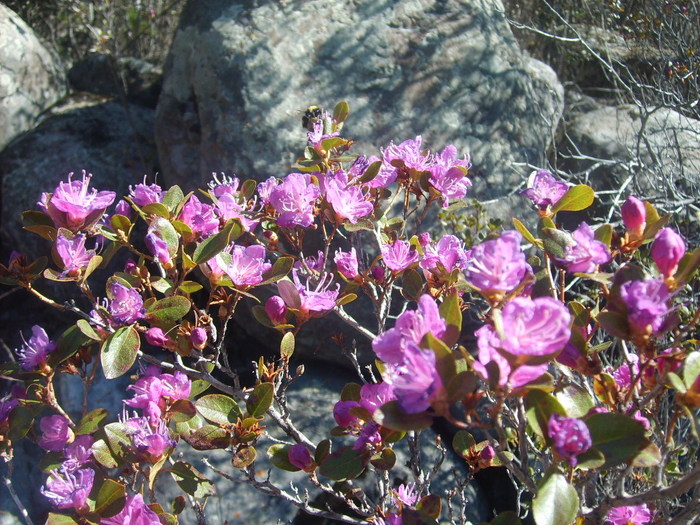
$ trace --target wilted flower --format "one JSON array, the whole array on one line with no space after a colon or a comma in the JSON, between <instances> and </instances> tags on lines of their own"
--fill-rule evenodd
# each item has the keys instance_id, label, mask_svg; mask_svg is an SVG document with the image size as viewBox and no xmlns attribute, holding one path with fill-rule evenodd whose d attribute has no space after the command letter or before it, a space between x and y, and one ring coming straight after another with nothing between
<instances>
[{"instance_id":1,"label":"wilted flower","mask_svg":"<svg viewBox=\"0 0 700 525\"><path fill-rule=\"evenodd\" d=\"M142 207L152 203L158 203L162 202L163 192L160 186L154 183L149 185L145 183L145 176L144 178L144 182L135 186L129 186L129 194L134 203L139 206Z\"/></svg>"},{"instance_id":2,"label":"wilted flower","mask_svg":"<svg viewBox=\"0 0 700 525\"><path fill-rule=\"evenodd\" d=\"M598 265L610 262L611 256L607 246L602 242L595 239L593 231L587 223L582 222L572 235L575 244L567 246L564 257L558 261L571 273L591 273L595 271Z\"/></svg>"},{"instance_id":3,"label":"wilted flower","mask_svg":"<svg viewBox=\"0 0 700 525\"><path fill-rule=\"evenodd\" d=\"M504 231L498 239L487 241L475 246L466 254L467 260L465 275L467 282L486 293L506 293L516 288L526 276L532 275L532 269L526 261L526 257L520 246L522 237L517 231Z\"/></svg>"},{"instance_id":4,"label":"wilted flower","mask_svg":"<svg viewBox=\"0 0 700 525\"><path fill-rule=\"evenodd\" d=\"M140 293L136 290L128 287L120 282L115 280L110 284L109 289L110 299L108 305L108 309L113 321L119 324L130 324L144 317L145 311L143 307L143 299Z\"/></svg>"},{"instance_id":5,"label":"wilted flower","mask_svg":"<svg viewBox=\"0 0 700 525\"><path fill-rule=\"evenodd\" d=\"M536 170L531 173L528 182L528 188L520 193L527 197L539 208L543 210L559 201L568 190L568 184L556 180L548 170Z\"/></svg>"},{"instance_id":6,"label":"wilted flower","mask_svg":"<svg viewBox=\"0 0 700 525\"><path fill-rule=\"evenodd\" d=\"M202 202L193 194L181 210L179 219L191 229L194 234L201 238L206 238L216 233L219 229L219 220L214 211L214 206Z\"/></svg>"},{"instance_id":7,"label":"wilted flower","mask_svg":"<svg viewBox=\"0 0 700 525\"><path fill-rule=\"evenodd\" d=\"M68 175L68 182L60 182L52 194L44 193L38 204L43 207L54 223L56 227L64 227L73 232L88 228L97 223L107 209L113 202L116 196L115 192L90 190L89 186L92 175L83 171L82 181L72 181L73 172Z\"/></svg>"},{"instance_id":8,"label":"wilted flower","mask_svg":"<svg viewBox=\"0 0 700 525\"><path fill-rule=\"evenodd\" d=\"M307 471L312 471L315 465L314 460L306 446L302 444L294 444L288 451L288 458L290 463L301 470Z\"/></svg>"},{"instance_id":9,"label":"wilted flower","mask_svg":"<svg viewBox=\"0 0 700 525\"><path fill-rule=\"evenodd\" d=\"M589 430L585 423L579 419L565 417L559 414L555 413L550 416L548 424L548 436L552 441L555 452L560 456L566 459L572 467L578 463L577 456L585 452L591 448L592 442Z\"/></svg>"},{"instance_id":10,"label":"wilted flower","mask_svg":"<svg viewBox=\"0 0 700 525\"><path fill-rule=\"evenodd\" d=\"M94 250L86 250L85 245L86 236L82 234L77 235L69 239L59 233L55 244L57 253L62 262L64 269L62 276L76 277L80 275L81 270L86 268L91 260L96 254Z\"/></svg>"},{"instance_id":11,"label":"wilted flower","mask_svg":"<svg viewBox=\"0 0 700 525\"><path fill-rule=\"evenodd\" d=\"M636 238L641 236L646 226L646 209L644 203L640 200L633 196L629 196L621 207L621 214L623 222L630 235Z\"/></svg>"},{"instance_id":12,"label":"wilted flower","mask_svg":"<svg viewBox=\"0 0 700 525\"><path fill-rule=\"evenodd\" d=\"M86 506L88 497L91 491L95 476L95 472L89 468L69 472L64 469L55 470L51 472L44 487L39 491L50 501L54 508L59 509L66 509L71 508L80 509Z\"/></svg>"},{"instance_id":13,"label":"wilted flower","mask_svg":"<svg viewBox=\"0 0 700 525\"><path fill-rule=\"evenodd\" d=\"M355 248L353 246L349 252L345 252L339 249L336 252L334 260L338 271L345 277L350 280L354 279L355 277L359 275L359 265Z\"/></svg>"},{"instance_id":14,"label":"wilted flower","mask_svg":"<svg viewBox=\"0 0 700 525\"><path fill-rule=\"evenodd\" d=\"M50 340L44 329L37 325L32 326L32 335L28 341L24 340L24 336L22 335L23 341L23 345L16 351L22 370L28 371L38 369L47 362L48 354L56 348L56 343Z\"/></svg>"},{"instance_id":15,"label":"wilted flower","mask_svg":"<svg viewBox=\"0 0 700 525\"><path fill-rule=\"evenodd\" d=\"M472 184L470 180L466 177L466 171L472 166L468 156L462 160L457 158L457 151L454 145L448 145L441 153L434 156L432 165L428 168L431 174L429 181L432 186L441 193L443 200L443 207L448 207L450 200L458 200L465 197L468 189Z\"/></svg>"},{"instance_id":16,"label":"wilted flower","mask_svg":"<svg viewBox=\"0 0 700 525\"><path fill-rule=\"evenodd\" d=\"M235 286L253 286L263 281L262 275L271 268L272 264L265 260L265 247L258 245L244 246L234 245L231 253L230 264L227 262L228 258L228 254L219 254L217 257L218 264L229 277Z\"/></svg>"},{"instance_id":17,"label":"wilted flower","mask_svg":"<svg viewBox=\"0 0 700 525\"><path fill-rule=\"evenodd\" d=\"M667 278L672 276L678 268L678 264L685 254L686 250L686 244L682 237L671 228L665 227L656 236L651 248L651 256L662 275Z\"/></svg>"},{"instance_id":18,"label":"wilted flower","mask_svg":"<svg viewBox=\"0 0 700 525\"><path fill-rule=\"evenodd\" d=\"M61 415L44 416L40 422L40 427L42 435L38 443L44 450L55 451L62 451L67 443L73 440L74 436L73 432L70 427L68 419Z\"/></svg>"},{"instance_id":19,"label":"wilted flower","mask_svg":"<svg viewBox=\"0 0 700 525\"><path fill-rule=\"evenodd\" d=\"M157 514L146 505L141 494L138 493L133 496L127 496L125 506L119 514L109 518L102 518L99 525L160 525L160 520Z\"/></svg>"},{"instance_id":20,"label":"wilted flower","mask_svg":"<svg viewBox=\"0 0 700 525\"><path fill-rule=\"evenodd\" d=\"M308 227L314 222L314 208L316 201L320 194L319 187L312 183L309 174L297 173L292 173L285 177L281 184L276 185L271 188L269 194L269 202L280 215L276 222L281 226L291 228L297 226Z\"/></svg>"},{"instance_id":21,"label":"wilted flower","mask_svg":"<svg viewBox=\"0 0 700 525\"><path fill-rule=\"evenodd\" d=\"M647 505L642 503L641 505L631 506L623 506L614 508L609 511L606 517L606 523L610 523L614 525L644 525L650 522L652 518L652 514Z\"/></svg>"},{"instance_id":22,"label":"wilted flower","mask_svg":"<svg viewBox=\"0 0 700 525\"><path fill-rule=\"evenodd\" d=\"M626 281L620 288L620 296L627 307L627 317L630 328L633 334L644 335L651 335L658 334L664 327L664 322L670 310L667 304L670 298L670 293L665 283L657 278L643 281Z\"/></svg>"},{"instance_id":23,"label":"wilted flower","mask_svg":"<svg viewBox=\"0 0 700 525\"><path fill-rule=\"evenodd\" d=\"M391 270L397 272L401 272L420 260L420 255L413 246L406 241L398 240L391 244L384 244L380 247L383 260L386 266Z\"/></svg>"},{"instance_id":24,"label":"wilted flower","mask_svg":"<svg viewBox=\"0 0 700 525\"><path fill-rule=\"evenodd\" d=\"M265 310L271 322L276 325L284 323L286 319L286 306L283 299L279 296L272 296L265 302Z\"/></svg>"}]
</instances>

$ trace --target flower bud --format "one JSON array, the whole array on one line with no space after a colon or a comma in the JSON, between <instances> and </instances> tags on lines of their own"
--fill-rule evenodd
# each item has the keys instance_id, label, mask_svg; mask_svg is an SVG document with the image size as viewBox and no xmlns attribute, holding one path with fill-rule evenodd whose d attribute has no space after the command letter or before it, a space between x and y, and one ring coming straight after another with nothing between
<instances>
[{"instance_id":1,"label":"flower bud","mask_svg":"<svg viewBox=\"0 0 700 525\"><path fill-rule=\"evenodd\" d=\"M633 196L629 196L623 204L621 208L621 214L624 225L630 233L635 236L641 236L646 225L646 209L644 203L640 200Z\"/></svg>"},{"instance_id":2,"label":"flower bud","mask_svg":"<svg viewBox=\"0 0 700 525\"><path fill-rule=\"evenodd\" d=\"M666 278L670 277L676 272L679 262L685 254L686 250L686 246L683 238L672 229L667 227L662 229L656 236L651 248L651 255L659 270Z\"/></svg>"},{"instance_id":3,"label":"flower bud","mask_svg":"<svg viewBox=\"0 0 700 525\"><path fill-rule=\"evenodd\" d=\"M145 337L148 343L154 346L164 347L168 341L168 337L162 329L157 327L152 327L145 332Z\"/></svg>"},{"instance_id":4,"label":"flower bud","mask_svg":"<svg viewBox=\"0 0 700 525\"><path fill-rule=\"evenodd\" d=\"M295 444L288 450L288 458L291 464L300 469L306 471L313 470L315 463L308 449L302 444Z\"/></svg>"},{"instance_id":5,"label":"flower bud","mask_svg":"<svg viewBox=\"0 0 700 525\"><path fill-rule=\"evenodd\" d=\"M131 215L132 209L129 203L125 199L121 199L115 207L115 214L122 215L130 219Z\"/></svg>"},{"instance_id":6,"label":"flower bud","mask_svg":"<svg viewBox=\"0 0 700 525\"><path fill-rule=\"evenodd\" d=\"M350 413L351 409L360 406L358 402L354 401L339 401L334 405L333 414L334 418L338 425L342 427L348 427L354 424L358 420L354 415Z\"/></svg>"},{"instance_id":7,"label":"flower bud","mask_svg":"<svg viewBox=\"0 0 700 525\"><path fill-rule=\"evenodd\" d=\"M279 296L272 296L265 302L265 310L270 320L274 325L283 324L286 319L286 312L287 308L283 299Z\"/></svg>"},{"instance_id":8,"label":"flower bud","mask_svg":"<svg viewBox=\"0 0 700 525\"><path fill-rule=\"evenodd\" d=\"M554 412L550 417L548 424L548 433L549 437L552 441L552 445L556 453L567 460L571 466L576 466L578 461L577 456L585 452L591 448L592 444L590 433L587 426L582 420L562 416Z\"/></svg>"},{"instance_id":9,"label":"flower bud","mask_svg":"<svg viewBox=\"0 0 700 525\"><path fill-rule=\"evenodd\" d=\"M420 245L424 248L430 244L431 242L431 236L429 232L425 232L418 235L418 240Z\"/></svg>"},{"instance_id":10,"label":"flower bud","mask_svg":"<svg viewBox=\"0 0 700 525\"><path fill-rule=\"evenodd\" d=\"M374 266L371 271L371 274L374 279L379 282L383 282L385 275L385 271L383 267L379 266Z\"/></svg>"},{"instance_id":11,"label":"flower bud","mask_svg":"<svg viewBox=\"0 0 700 525\"><path fill-rule=\"evenodd\" d=\"M203 327L197 327L192 330L190 336L190 340L195 348L199 350L203 349L206 345L208 337L206 331Z\"/></svg>"}]
</instances>

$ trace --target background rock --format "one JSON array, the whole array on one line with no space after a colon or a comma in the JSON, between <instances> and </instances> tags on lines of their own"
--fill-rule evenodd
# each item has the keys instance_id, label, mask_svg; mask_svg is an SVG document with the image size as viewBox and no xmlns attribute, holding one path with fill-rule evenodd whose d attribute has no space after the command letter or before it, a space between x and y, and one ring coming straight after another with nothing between
<instances>
[{"instance_id":1,"label":"background rock","mask_svg":"<svg viewBox=\"0 0 700 525\"><path fill-rule=\"evenodd\" d=\"M475 195L481 198L503 195L523 180L527 170L514 170L512 162L541 163L562 110L563 90L551 68L522 54L505 20L500 1L415 0L411 2L363 1L349 3L326 0L279 2L236 2L229 0L214 0L205 4L193 1L186 4L164 73L164 86L156 115L156 135L161 163L168 182L191 186L205 180L212 171L238 172L244 177L264 178L272 174L283 176L304 145L305 136L299 122L304 109L311 104L332 106L340 100L347 100L352 108L345 135L359 140L355 152L378 153L378 147L423 135L425 145L435 150L453 142L461 153L471 153L474 165Z\"/></svg>"},{"instance_id":2,"label":"background rock","mask_svg":"<svg viewBox=\"0 0 700 525\"><path fill-rule=\"evenodd\" d=\"M21 230L21 214L24 210L33 209L42 192L49 192L72 171L78 177L83 169L94 174L92 186L102 190L116 191L120 196L128 192L128 186L142 181L144 175L154 175L156 167L156 153L153 141L153 111L141 106L109 102L96 104L92 102L68 106L40 124L36 129L15 141L0 154L0 175L2 179L2 237L7 247L35 256L43 242L39 237Z\"/></svg>"},{"instance_id":3,"label":"background rock","mask_svg":"<svg viewBox=\"0 0 700 525\"><path fill-rule=\"evenodd\" d=\"M0 2L0 150L15 137L33 126L41 113L61 98L66 92L65 72L56 57L44 47L32 30L23 20L7 7Z\"/></svg>"}]
</instances>

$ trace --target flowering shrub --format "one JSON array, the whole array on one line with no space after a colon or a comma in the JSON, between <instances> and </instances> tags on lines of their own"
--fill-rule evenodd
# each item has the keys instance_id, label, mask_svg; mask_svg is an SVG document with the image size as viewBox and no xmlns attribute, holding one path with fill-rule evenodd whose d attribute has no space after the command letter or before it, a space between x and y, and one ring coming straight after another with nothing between
<instances>
[{"instance_id":1,"label":"flowering shrub","mask_svg":"<svg viewBox=\"0 0 700 525\"><path fill-rule=\"evenodd\" d=\"M212 483L189 463L171 460L178 447L227 450L246 483L284 498L305 511L351 523L463 523L465 516L430 491L430 480L437 475L412 459L413 482L393 487L382 481L377 496L339 489L324 480L351 481L366 472L386 480L396 461L395 443L415 436L441 416L457 428L452 447L473 472L504 467L522 490L517 510L495 517L493 523L514 523L529 513L538 524L667 522L682 513L700 474L693 461L698 449L698 409L700 405L700 355L692 338L700 314L679 312L686 288L700 264L700 249L687 253L686 243L650 203L631 197L621 209L623 225L583 223L572 233L557 226L557 213L587 209L595 199L593 189L584 185L570 187L543 170L534 172L524 196L532 200L539 221L534 234L517 218L513 226L470 248L452 234L433 240L421 222L431 204L456 209L468 191L470 162L449 145L438 155L423 149L420 137L384 148L381 159L350 155L351 141L340 134L349 106L341 102L332 114L317 108L305 116L309 144L289 175L258 183L218 175L200 195L142 182L109 213L117 195L90 187L90 175L63 183L24 216L26 228L54 243L54 257L30 261L16 253L0 271L2 283L22 287L49 305L74 313L77 322L52 338L39 325L2 371L27 385L1 401L0 428L2 455L9 462L14 441L28 437L52 454L42 492L54 507L48 523L177 523L177 506L154 501L151 488L158 477L170 473L194 501L211 495ZM346 385L332 411L337 426L318 444L299 431L285 401L296 334L307 323L320 323L331 311L369 340L378 360L369 378L357 367L360 382ZM224 336L244 297L259 303L252 308L258 322L283 335L278 360L257 362L256 384L246 387L228 363ZM72 420L54 393L55 374L79 372L88 388L98 366L108 380L124 375L140 363L121 415L98 409ZM269 425L277 425L288 437L266 449L274 467L293 472L347 502L348 511L315 508L299 494L255 476L255 461ZM56 303L32 286L40 278L76 285L85 302ZM376 324L364 327L345 307L361 295L374 307ZM470 307L480 319L475 348L465 348L462 312ZM133 258L102 283L92 275L122 249ZM312 236L321 239L324 250L308 256Z\"/></svg>"}]
</instances>

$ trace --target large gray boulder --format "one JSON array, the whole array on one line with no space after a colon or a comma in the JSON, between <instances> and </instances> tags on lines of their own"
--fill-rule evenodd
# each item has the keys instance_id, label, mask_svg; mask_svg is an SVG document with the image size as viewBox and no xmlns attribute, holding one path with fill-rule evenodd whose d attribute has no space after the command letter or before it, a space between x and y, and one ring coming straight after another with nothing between
<instances>
[{"instance_id":1,"label":"large gray boulder","mask_svg":"<svg viewBox=\"0 0 700 525\"><path fill-rule=\"evenodd\" d=\"M153 137L153 110L136 105L115 102L99 103L85 101L65 106L30 132L17 139L0 154L0 176L2 180L2 237L7 246L32 256L44 255L46 246L39 237L22 230L20 214L25 210L36 209L36 203L42 192L51 192L60 181L65 181L68 173L73 171L78 178L83 169L94 175L91 186L103 190L117 191L119 196L128 191L128 185L141 182L145 174L152 176L156 168L156 152Z\"/></svg>"},{"instance_id":2,"label":"large gray boulder","mask_svg":"<svg viewBox=\"0 0 700 525\"><path fill-rule=\"evenodd\" d=\"M573 171L586 172L592 185L597 189L617 189L630 178L630 189L638 195L671 203L692 200L700 197L700 121L685 116L669 108L649 107L643 112L635 106L625 105L616 107L607 106L591 110L576 117L567 126L569 159L566 166Z\"/></svg>"},{"instance_id":3,"label":"large gray boulder","mask_svg":"<svg viewBox=\"0 0 700 525\"><path fill-rule=\"evenodd\" d=\"M522 180L527 170L514 170L513 162L541 164L562 111L563 90L552 69L522 53L505 20L501 0L415 0L410 2L313 0L289 2L216 0L187 2L164 70L164 85L156 115L156 140L166 180L191 187L207 179L212 171L237 172L246 177L284 176L306 142L300 119L308 105L332 106L346 99L352 108L345 135L358 140L356 152L378 153L378 147L422 135L426 146L436 150L454 142L460 152L472 154L475 195L481 198L504 195Z\"/></svg>"},{"instance_id":4,"label":"large gray boulder","mask_svg":"<svg viewBox=\"0 0 700 525\"><path fill-rule=\"evenodd\" d=\"M40 41L29 26L16 14L0 2L0 150L15 137L33 126L41 113L65 95L66 89L65 73L56 56L49 51Z\"/></svg>"}]
</instances>

